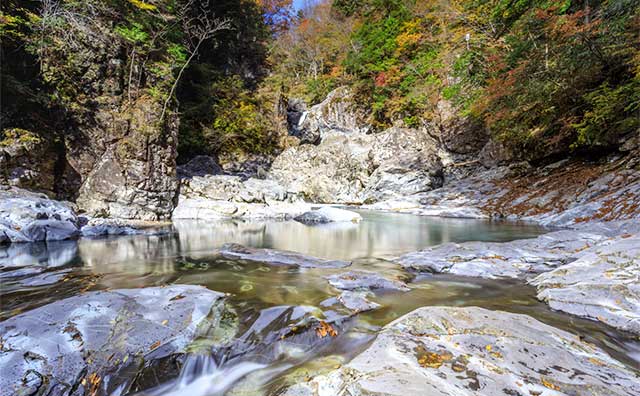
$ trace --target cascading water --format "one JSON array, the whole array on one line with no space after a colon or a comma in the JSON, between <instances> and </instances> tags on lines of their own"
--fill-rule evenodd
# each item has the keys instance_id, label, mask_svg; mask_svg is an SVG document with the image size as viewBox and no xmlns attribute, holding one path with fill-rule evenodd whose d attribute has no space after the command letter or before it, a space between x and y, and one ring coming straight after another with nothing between
<instances>
[{"instance_id":1,"label":"cascading water","mask_svg":"<svg viewBox=\"0 0 640 396\"><path fill-rule=\"evenodd\" d=\"M205 354L200 353L187 356L185 363L177 379L145 392L139 396L179 396L183 395L194 396L222 396L233 385L243 377L252 372L265 368L266 365L253 362L240 362L227 366L223 365L219 366L211 354Z\"/></svg>"}]
</instances>

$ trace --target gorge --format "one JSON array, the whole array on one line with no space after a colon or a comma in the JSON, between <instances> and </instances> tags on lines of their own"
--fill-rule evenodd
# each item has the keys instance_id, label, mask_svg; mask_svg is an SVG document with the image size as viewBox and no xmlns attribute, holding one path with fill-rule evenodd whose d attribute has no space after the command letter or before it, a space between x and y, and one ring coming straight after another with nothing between
<instances>
[{"instance_id":1,"label":"gorge","mask_svg":"<svg viewBox=\"0 0 640 396\"><path fill-rule=\"evenodd\" d=\"M8 1L1 6L2 84L0 150L0 396L8 395L346 395L640 395L640 12L640 3L630 0L571 2L322 0L295 10L291 2L274 0L208 1L188 0Z\"/></svg>"}]
</instances>

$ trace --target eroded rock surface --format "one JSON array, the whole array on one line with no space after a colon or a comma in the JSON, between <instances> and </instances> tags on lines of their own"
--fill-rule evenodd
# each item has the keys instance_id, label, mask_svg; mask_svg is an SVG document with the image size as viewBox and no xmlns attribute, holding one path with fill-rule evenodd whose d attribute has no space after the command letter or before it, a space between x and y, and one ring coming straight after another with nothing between
<instances>
[{"instance_id":1,"label":"eroded rock surface","mask_svg":"<svg viewBox=\"0 0 640 396\"><path fill-rule=\"evenodd\" d=\"M485 218L489 217L531 221L547 226L578 226L584 222L622 220L640 217L640 173L637 169L633 155L598 164L564 160L535 170L526 164L514 164L477 172L473 175L459 180L448 180L443 188L403 197L398 197L374 204L370 208L433 216Z\"/></svg>"},{"instance_id":2,"label":"eroded rock surface","mask_svg":"<svg viewBox=\"0 0 640 396\"><path fill-rule=\"evenodd\" d=\"M86 394L105 395L125 393L137 373L145 363L182 351L198 335L198 326L204 323L217 303L221 303L224 295L201 287L176 285L167 287L94 292L62 300L13 317L0 324L1 341L0 346L0 387L2 394Z\"/></svg>"},{"instance_id":3,"label":"eroded rock surface","mask_svg":"<svg viewBox=\"0 0 640 396\"><path fill-rule=\"evenodd\" d=\"M585 232L572 230L563 230L549 233L536 238L502 243L484 242L449 243L432 247L416 252L407 254L400 257L397 262L406 268L417 271L436 273L446 273L464 276L472 276L486 278L525 278L554 269L575 259L581 251L605 240L605 236L600 233Z\"/></svg>"},{"instance_id":4,"label":"eroded rock surface","mask_svg":"<svg viewBox=\"0 0 640 396\"><path fill-rule=\"evenodd\" d=\"M355 212L332 207L322 207L322 208L306 212L294 218L298 222L309 225L330 223L335 222L348 222L357 223L362 220L362 216Z\"/></svg>"},{"instance_id":5,"label":"eroded rock surface","mask_svg":"<svg viewBox=\"0 0 640 396\"><path fill-rule=\"evenodd\" d=\"M352 91L347 87L341 87L331 92L324 101L312 107L307 111L303 103L296 102L290 103L291 112L287 115L291 134L299 138L302 143L318 144L328 132L337 132L349 134L354 133L365 134L371 127L365 123L366 115L355 104Z\"/></svg>"},{"instance_id":6,"label":"eroded rock surface","mask_svg":"<svg viewBox=\"0 0 640 396\"><path fill-rule=\"evenodd\" d=\"M63 240L79 236L78 218L70 205L49 199L43 194L30 193L24 190L13 189L6 191L0 191L0 242L26 242Z\"/></svg>"},{"instance_id":7,"label":"eroded rock surface","mask_svg":"<svg viewBox=\"0 0 640 396\"><path fill-rule=\"evenodd\" d=\"M602 322L619 329L640 335L640 235L625 234L612 240L608 240L582 253L580 258L553 271L542 274L529 282L538 288L538 298L549 304L551 308Z\"/></svg>"},{"instance_id":8,"label":"eroded rock surface","mask_svg":"<svg viewBox=\"0 0 640 396\"><path fill-rule=\"evenodd\" d=\"M640 393L639 374L624 366L593 345L583 342L574 335L546 325L528 316L476 308L427 307L418 309L385 326L371 345L350 362L328 374L318 376L306 382L301 381L278 393L289 396L311 395L315 396L414 395L437 396L506 395L606 395L631 396Z\"/></svg>"},{"instance_id":9,"label":"eroded rock surface","mask_svg":"<svg viewBox=\"0 0 640 396\"><path fill-rule=\"evenodd\" d=\"M389 290L408 291L409 289L405 282L395 279L390 279L374 272L364 271L349 271L349 272L327 276L326 278L331 285L337 289L342 290Z\"/></svg>"},{"instance_id":10,"label":"eroded rock surface","mask_svg":"<svg viewBox=\"0 0 640 396\"><path fill-rule=\"evenodd\" d=\"M244 180L239 176L223 175L209 175L202 177L198 176L182 179L178 205L173 213L173 219L212 219L235 218L274 218L285 219L294 217L309 210L310 206L304 202L298 194L290 191L275 181L252 178Z\"/></svg>"},{"instance_id":11,"label":"eroded rock surface","mask_svg":"<svg viewBox=\"0 0 640 396\"><path fill-rule=\"evenodd\" d=\"M328 260L305 255L299 253L272 249L254 248L246 247L238 244L231 243L223 245L217 252L224 257L259 262L271 265L286 265L304 268L343 268L351 265L349 261L335 260Z\"/></svg>"},{"instance_id":12,"label":"eroded rock surface","mask_svg":"<svg viewBox=\"0 0 640 396\"><path fill-rule=\"evenodd\" d=\"M427 191L442 186L442 165L436 151L436 143L424 130L392 128L381 133L370 135L329 132L318 146L304 145L289 148L276 158L271 169L271 177L315 203L360 203L385 199Z\"/></svg>"}]
</instances>

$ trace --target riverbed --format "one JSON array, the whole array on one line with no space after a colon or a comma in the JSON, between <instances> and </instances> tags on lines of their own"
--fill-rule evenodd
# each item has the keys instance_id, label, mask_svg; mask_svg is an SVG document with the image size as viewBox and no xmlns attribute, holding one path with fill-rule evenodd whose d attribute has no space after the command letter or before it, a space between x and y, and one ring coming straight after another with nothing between
<instances>
[{"instance_id":1,"label":"riverbed","mask_svg":"<svg viewBox=\"0 0 640 396\"><path fill-rule=\"evenodd\" d=\"M378 328L417 308L425 306L475 306L529 315L543 322L567 331L602 348L613 357L634 369L640 364L640 341L601 324L553 311L535 298L535 289L518 280L496 280L409 273L392 261L404 253L448 242L483 241L501 242L538 236L548 230L530 224L422 217L414 215L360 211L363 222L309 226L293 221L245 221L233 220L213 222L180 221L155 233L73 241L11 245L0 247L2 289L0 319L4 320L58 300L93 291L183 284L204 286L209 289L229 294L226 312L233 324L232 337L243 339L240 343L231 343L235 349L210 347L220 334L208 333L196 341L188 354L179 360L176 367L153 367L136 383L141 394L154 395L168 394L196 396L272 394L289 383L341 365L371 342ZM307 342L314 334L293 342L280 344L269 337L296 323L298 311L324 318L330 310L327 302L339 294L325 278L348 270L372 271L390 279L406 282L410 291L384 291L368 294L368 299L381 307L344 318L337 335L318 342ZM215 251L226 243L235 243L250 247L292 251L329 260L344 260L352 263L349 268L295 268L221 257Z\"/></svg>"}]
</instances>

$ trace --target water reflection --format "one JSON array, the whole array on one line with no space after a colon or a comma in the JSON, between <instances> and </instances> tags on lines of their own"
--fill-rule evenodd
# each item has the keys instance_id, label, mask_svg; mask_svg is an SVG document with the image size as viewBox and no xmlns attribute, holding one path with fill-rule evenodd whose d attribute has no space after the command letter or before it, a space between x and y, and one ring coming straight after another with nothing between
<instances>
[{"instance_id":1,"label":"water reflection","mask_svg":"<svg viewBox=\"0 0 640 396\"><path fill-rule=\"evenodd\" d=\"M261 316L279 306L322 308L321 302L338 294L324 278L345 269L302 269L222 258L215 254L215 249L226 243L294 251L322 258L353 261L350 270L374 271L390 278L406 278L408 273L388 259L407 252L446 242L481 241L505 241L536 236L543 230L532 226L471 220L430 218L401 214L389 214L363 211L363 221L359 224L332 224L320 226L308 226L295 222L263 221L175 222L173 234L128 236L39 244L16 244L0 247L0 320L54 301L92 290L157 286L175 283L203 285L213 290L232 294L227 303L239 312L254 311L246 332ZM535 290L515 281L469 279L439 276L413 279L410 292L378 293L371 299L384 307L359 316L359 327L364 335L368 326L381 326L418 307L431 305L476 306L527 314L555 326L578 334L607 349L612 355L630 365L638 361L639 343L602 325L553 312L544 304L535 300ZM208 366L200 371L207 383L224 380L220 389L226 389L238 378L258 367L243 364L235 366ZM255 394L282 369L271 365L250 375L239 386L250 390L245 394ZM195 395L200 387L188 388L194 379L183 377L160 391L184 393L185 387ZM328 356L346 358L357 343L350 339L344 345L337 343L331 347ZM280 362L297 365L304 360L314 371L320 355Z\"/></svg>"},{"instance_id":2,"label":"water reflection","mask_svg":"<svg viewBox=\"0 0 640 396\"><path fill-rule=\"evenodd\" d=\"M295 222L268 221L258 222L233 221L213 222L177 221L175 226L180 236L181 249L194 257L199 253L206 255L213 248L228 242L234 242L253 247L262 247L289 250L329 259L349 259L369 257L388 258L429 246L450 242L459 242L472 240L503 241L537 236L542 231L538 227L516 224L463 219L441 219L398 214L361 211L364 219L360 224L346 223L335 223L323 225L309 226Z\"/></svg>"}]
</instances>

